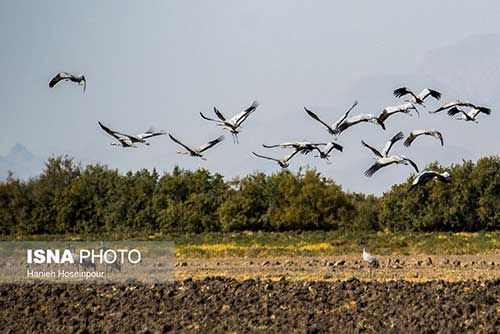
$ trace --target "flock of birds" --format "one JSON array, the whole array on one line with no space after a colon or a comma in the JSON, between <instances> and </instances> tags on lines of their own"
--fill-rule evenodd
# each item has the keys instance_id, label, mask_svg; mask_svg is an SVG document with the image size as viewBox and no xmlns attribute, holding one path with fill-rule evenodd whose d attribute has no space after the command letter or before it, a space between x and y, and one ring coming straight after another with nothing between
<instances>
[{"instance_id":1,"label":"flock of birds","mask_svg":"<svg viewBox=\"0 0 500 334\"><path fill-rule=\"evenodd\" d=\"M354 102L342 116L335 122L331 124L323 120L315 113L307 108L303 108L309 116L323 126L333 138L326 142L295 141L262 146L267 149L279 148L293 150L283 158L277 158L252 152L256 157L274 161L282 168L288 168L293 157L300 153L306 155L314 151L318 153L318 157L328 161L334 150L343 152L343 146L336 142L339 136L351 127L364 123L370 123L380 126L384 131L387 120L398 113L409 115L413 112L420 116L417 106L425 106L424 102L429 98L440 100L442 94L434 89L425 88L418 94L405 87L397 88L393 93L396 98L408 97L402 104L386 107L379 115L367 114L360 114L349 117L353 109L357 106L358 102ZM364 172L367 177L373 176L378 170L393 165L409 165L418 173L410 186L409 191L432 180L449 183L451 176L448 172L440 173L436 171L426 170L420 172L415 162L403 155L391 155L390 151L395 144L405 138L403 132L399 131L380 150L362 140L361 144L374 154L375 163ZM224 136L220 136L198 147L191 147L164 131L156 131L151 128L143 133L133 135L111 129L98 121L99 127L117 141L110 144L124 148L135 147L138 143L150 146L149 139L157 136L168 135L172 141L185 149L178 154L185 154L205 160L203 154L208 150L224 140ZM435 114L446 110L448 115L464 121L478 123L478 118L481 114L490 115L491 109L461 100L453 100L428 113ZM210 118L200 112L200 116L205 120L212 122L231 133L234 143L239 143L238 135L241 131L242 125L259 106L255 100L250 107L230 118L226 118L217 108L213 109L216 118ZM425 129L418 129L410 132L402 144L409 148L414 141L423 136L430 136L436 138L443 147L444 143L443 136L440 131ZM73 82L83 86L84 92L86 88L86 79L84 75L75 75L65 72L59 72L49 83L50 88L55 87L58 83L66 81ZM371 270L379 267L379 261L367 251L364 242L360 242L363 247L363 259L369 266L371 275Z\"/></svg>"},{"instance_id":2,"label":"flock of birds","mask_svg":"<svg viewBox=\"0 0 500 334\"><path fill-rule=\"evenodd\" d=\"M318 153L317 157L328 161L334 150L342 152L344 147L336 142L338 137L354 126L366 123L372 123L386 130L385 123L396 114L405 114L411 116L413 112L420 116L417 106L425 106L425 101L430 98L437 100L441 99L441 93L433 89L425 88L418 94L405 87L397 88L393 93L396 98L409 97L401 104L384 108L379 115L365 114L350 115L359 102L355 101L338 120L330 124L308 108L304 108L305 112L314 120L323 126L333 138L329 141L323 142L296 141L262 146L267 149L280 148L292 151L281 159L258 153L252 152L256 157L273 161L283 168L289 167L291 159L299 153L306 155L314 151ZM451 175L447 172L441 173L436 171L426 170L420 172L415 162L403 155L390 154L392 147L398 142L404 139L404 133L399 130L385 145L381 151L364 141L360 143L374 154L375 162L363 173L369 178L381 169L393 165L410 165L418 173L409 190L433 180L449 183ZM137 147L136 144L150 145L148 140L156 136L168 135L172 141L185 149L176 153L200 158L205 160L204 153L225 139L222 135L202 145L196 147L185 144L171 134L164 131L156 131L152 128L140 134L129 134L112 129L98 121L100 128L117 141L110 144L124 148ZM239 143L238 135L241 131L242 125L257 109L259 105L255 100L249 107L230 118L226 118L217 108L213 108L215 118L211 118L200 112L200 116L205 120L214 123L221 128L230 132L234 143ZM453 100L443 105L434 111L428 111L433 114L446 110L448 114L459 120L477 123L481 114L490 115L491 109L461 100ZM423 136L430 136L439 140L440 144L444 145L443 135L440 131L425 129L418 129L410 132L402 144L407 147L411 146L414 141ZM86 79L84 75L75 75L65 72L59 72L49 83L49 87L53 88L61 82L72 82L82 86L85 92L86 86Z\"/></svg>"}]
</instances>

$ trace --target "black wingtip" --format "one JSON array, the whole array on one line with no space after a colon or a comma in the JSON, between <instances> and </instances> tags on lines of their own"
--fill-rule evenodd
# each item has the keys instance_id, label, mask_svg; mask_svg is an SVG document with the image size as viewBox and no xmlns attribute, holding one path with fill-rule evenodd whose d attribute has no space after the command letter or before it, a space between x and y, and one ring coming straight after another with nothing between
<instances>
[{"instance_id":1,"label":"black wingtip","mask_svg":"<svg viewBox=\"0 0 500 334\"><path fill-rule=\"evenodd\" d=\"M380 121L381 120L377 118L377 123L384 129L382 130L386 130L386 128L384 122Z\"/></svg>"},{"instance_id":2,"label":"black wingtip","mask_svg":"<svg viewBox=\"0 0 500 334\"><path fill-rule=\"evenodd\" d=\"M395 89L393 92L394 96L398 98L399 98L408 93L407 88L405 87L400 87L402 88Z\"/></svg>"},{"instance_id":3,"label":"black wingtip","mask_svg":"<svg viewBox=\"0 0 500 334\"><path fill-rule=\"evenodd\" d=\"M479 107L478 110L479 108L480 112L485 113L485 114L490 115L491 113L491 109L486 107Z\"/></svg>"},{"instance_id":4,"label":"black wingtip","mask_svg":"<svg viewBox=\"0 0 500 334\"><path fill-rule=\"evenodd\" d=\"M454 107L450 109L447 112L447 113L449 116L453 116L460 112L460 109L456 108L458 107Z\"/></svg>"}]
</instances>

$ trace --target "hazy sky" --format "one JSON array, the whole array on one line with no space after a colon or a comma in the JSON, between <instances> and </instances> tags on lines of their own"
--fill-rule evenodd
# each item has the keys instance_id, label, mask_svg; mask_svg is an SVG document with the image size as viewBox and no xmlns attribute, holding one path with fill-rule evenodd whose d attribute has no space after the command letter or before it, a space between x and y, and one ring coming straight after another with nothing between
<instances>
[{"instance_id":1,"label":"hazy sky","mask_svg":"<svg viewBox=\"0 0 500 334\"><path fill-rule=\"evenodd\" d=\"M426 86L443 91L443 101L463 97L494 108L499 100L479 88L487 85L487 92L498 92L499 74L498 46L500 30L500 1L420 1L405 5L400 1L129 1L20 1L0 1L1 71L0 92L1 108L0 155L17 142L24 144L35 154L42 157L66 153L85 162L100 162L121 170L148 168L169 171L176 165L186 168L204 167L231 177L259 170L270 172L280 169L277 165L251 156L252 150L277 157L287 155L285 151L263 149L260 144L305 139L326 141L331 138L326 131L304 113L303 107L307 105L331 123L356 99L361 103L352 113L379 113L384 106L398 104L391 91L402 84L418 90ZM291 171L301 166L314 166L348 190L380 193L411 174L410 167L396 166L367 179L362 174L372 163L371 154L358 143L362 138L379 147L399 129L436 128L444 131L446 146L442 148L430 138L422 139L412 151L399 147L394 149L416 160L422 169L429 161L439 159L443 164L500 153L496 110L478 125L455 121L444 114L433 117L424 112L421 119L399 115L389 120L387 132L371 124L361 125L346 132L338 141L345 146L345 152L337 155L331 165L310 156L294 160ZM200 118L199 112L211 114L214 105L229 117L251 104L255 98L262 104L244 126L239 145L232 144L230 134L224 143L206 154L207 161L176 155L177 146L166 137L153 139L151 146L138 149L121 149L109 145L111 138L98 129L97 120L125 132L139 133L151 126L166 130L187 143L197 145L220 135L222 130ZM89 82L85 95L78 86L64 84L50 90L46 84L59 71L85 74ZM467 48L468 43L479 43L479 47ZM476 77L469 82L467 72ZM432 66L444 70L438 74ZM430 108L439 105L429 101Z\"/></svg>"}]
</instances>

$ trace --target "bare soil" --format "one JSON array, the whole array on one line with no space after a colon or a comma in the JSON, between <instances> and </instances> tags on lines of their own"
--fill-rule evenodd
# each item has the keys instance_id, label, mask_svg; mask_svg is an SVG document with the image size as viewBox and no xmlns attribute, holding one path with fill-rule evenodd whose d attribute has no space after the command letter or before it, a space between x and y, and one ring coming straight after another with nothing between
<instances>
[{"instance_id":1,"label":"bare soil","mask_svg":"<svg viewBox=\"0 0 500 334\"><path fill-rule=\"evenodd\" d=\"M132 285L48 284L0 284L0 329L2 333L29 333L33 332L70 333L339 333L500 333L500 266L498 254L476 256L413 256L379 257L381 268L371 273L358 256L326 257L235 258L207 259L177 259L175 267L177 282L161 285L144 284Z\"/></svg>"},{"instance_id":2,"label":"bare soil","mask_svg":"<svg viewBox=\"0 0 500 334\"><path fill-rule=\"evenodd\" d=\"M301 257L247 258L214 258L206 259L194 258L178 259L175 265L175 274L178 279L202 279L206 277L219 276L241 279L259 278L276 280L282 277L291 280L321 280L334 281L355 278L362 280L374 280L378 281L399 280L418 282L433 280L459 281L468 280L490 280L500 278L500 254L484 255L430 256L426 255L414 256L377 256L380 262L380 268L371 272L360 256L353 255L343 256Z\"/></svg>"},{"instance_id":3,"label":"bare soil","mask_svg":"<svg viewBox=\"0 0 500 334\"><path fill-rule=\"evenodd\" d=\"M453 282L435 281L423 283L415 283L403 281L379 282L363 282L356 279L340 282L289 281L285 279L276 281L255 279L241 281L225 278L208 278L201 281L185 280L166 285L146 285L130 286L96 285L0 285L0 327L3 333L29 333L33 332L52 333L92 333L96 332L119 333L402 333L497 333L500 326L500 280Z\"/></svg>"}]
</instances>

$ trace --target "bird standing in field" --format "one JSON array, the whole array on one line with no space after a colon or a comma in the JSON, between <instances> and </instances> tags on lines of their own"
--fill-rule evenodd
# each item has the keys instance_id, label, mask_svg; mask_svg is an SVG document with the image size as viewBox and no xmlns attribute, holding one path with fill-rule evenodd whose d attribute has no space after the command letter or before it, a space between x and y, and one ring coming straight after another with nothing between
<instances>
[{"instance_id":1,"label":"bird standing in field","mask_svg":"<svg viewBox=\"0 0 500 334\"><path fill-rule=\"evenodd\" d=\"M425 107L424 102L425 99L430 96L438 100L441 98L441 94L437 91L427 88L425 88L417 95L406 87L402 87L397 89L393 92L395 97L399 98L406 95L410 95L412 99L406 100L406 101L421 105Z\"/></svg>"},{"instance_id":2,"label":"bird standing in field","mask_svg":"<svg viewBox=\"0 0 500 334\"><path fill-rule=\"evenodd\" d=\"M424 135L430 136L434 137L439 140L442 146L444 145L443 137L441 133L441 132L434 130L413 130L406 139L403 144L404 146L409 147L417 137Z\"/></svg>"},{"instance_id":3,"label":"bird standing in field","mask_svg":"<svg viewBox=\"0 0 500 334\"><path fill-rule=\"evenodd\" d=\"M85 92L86 88L86 79L84 75L74 75L67 72L60 72L54 76L50 81L49 83L49 87L52 88L60 82L63 81L71 81L83 86L83 92Z\"/></svg>"},{"instance_id":4,"label":"bird standing in field","mask_svg":"<svg viewBox=\"0 0 500 334\"><path fill-rule=\"evenodd\" d=\"M452 107L452 108L448 110L448 115L453 116L460 114L456 119L458 120L471 121L469 122L479 123L476 119L480 113L487 114L485 115L490 115L491 113L491 109L483 107L472 107L469 112L465 112L464 110L460 109L457 107Z\"/></svg>"},{"instance_id":5,"label":"bird standing in field","mask_svg":"<svg viewBox=\"0 0 500 334\"><path fill-rule=\"evenodd\" d=\"M215 107L213 108L214 112L219 119L214 119L207 117L202 113L200 111L200 114L203 119L217 123L217 125L229 130L232 135L234 143L238 143L238 135L241 131L239 128L246 119L256 110L259 105L257 101L254 101L251 106L246 109L238 114L227 120L222 113Z\"/></svg>"},{"instance_id":6,"label":"bird standing in field","mask_svg":"<svg viewBox=\"0 0 500 334\"><path fill-rule=\"evenodd\" d=\"M363 260L364 261L368 264L370 272L370 278L372 275L372 270L380 267L379 261L372 255L367 251L364 241L360 241L362 242L360 243L363 247L363 252L362 256Z\"/></svg>"},{"instance_id":7,"label":"bird standing in field","mask_svg":"<svg viewBox=\"0 0 500 334\"><path fill-rule=\"evenodd\" d=\"M318 117L315 113L305 107L304 108L304 109L309 116L317 121L326 127L328 131L331 135L335 135L336 134L336 130L341 123L345 121L352 109L358 105L358 101L355 101L351 107L345 112L343 116L334 123L331 125L329 125Z\"/></svg>"},{"instance_id":8,"label":"bird standing in field","mask_svg":"<svg viewBox=\"0 0 500 334\"><path fill-rule=\"evenodd\" d=\"M425 184L431 180L439 181L445 183L450 183L451 181L450 182L451 175L447 172L440 173L435 171L428 170L424 171L423 171L416 176L411 185L408 191L411 191L417 187L422 185Z\"/></svg>"},{"instance_id":9,"label":"bird standing in field","mask_svg":"<svg viewBox=\"0 0 500 334\"><path fill-rule=\"evenodd\" d=\"M198 157L202 159L202 160L206 160L201 153L202 153L219 143L224 140L224 136L221 136L211 141L196 148L192 148L184 144L175 138L170 134L168 134L171 139L171 140L175 142L187 150L185 151L177 151L177 154L182 154L189 155L193 157Z\"/></svg>"}]
</instances>

